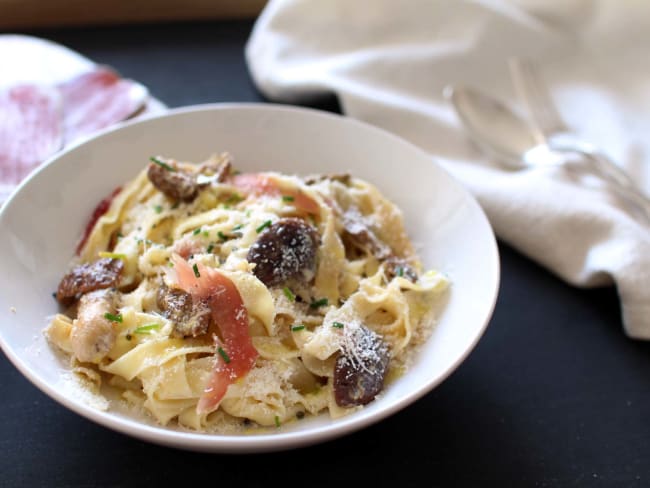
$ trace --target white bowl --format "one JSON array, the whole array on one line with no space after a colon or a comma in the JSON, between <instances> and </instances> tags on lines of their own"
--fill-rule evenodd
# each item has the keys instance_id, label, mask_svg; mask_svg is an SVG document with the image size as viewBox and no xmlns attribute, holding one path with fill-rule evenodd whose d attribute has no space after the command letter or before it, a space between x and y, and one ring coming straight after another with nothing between
<instances>
[{"instance_id":1,"label":"white bowl","mask_svg":"<svg viewBox=\"0 0 650 488\"><path fill-rule=\"evenodd\" d=\"M368 426L404 408L433 389L461 363L480 338L490 318L496 300L499 278L499 260L494 234L482 210L471 195L424 152L394 135L350 119L307 109L251 104L222 104L186 108L110 130L65 151L37 170L21 185L0 211L0 256L4 278L0 286L0 344L11 362L42 391L72 410L100 424L147 441L187 449L216 452L255 452L287 449L327 440ZM149 156L158 154L196 162L217 151L227 151L234 155L237 169L294 173L348 172L374 184L403 210L407 228L426 267L444 271L452 282L450 295L434 333L422 348L412 369L386 389L381 397L358 412L336 421L325 416L293 423L271 434L238 436L209 435L158 426L127 412L97 410L67 385L66 364L45 340L42 332L48 317L57 312L57 304L51 296L74 253L75 244L94 206L114 188L135 176L147 163Z\"/></svg>"}]
</instances>

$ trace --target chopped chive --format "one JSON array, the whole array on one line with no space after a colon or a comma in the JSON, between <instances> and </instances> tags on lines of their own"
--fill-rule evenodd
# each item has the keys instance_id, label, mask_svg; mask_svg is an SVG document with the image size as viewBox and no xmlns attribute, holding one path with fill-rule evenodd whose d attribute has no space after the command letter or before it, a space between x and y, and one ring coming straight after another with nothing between
<instances>
[{"instance_id":1,"label":"chopped chive","mask_svg":"<svg viewBox=\"0 0 650 488\"><path fill-rule=\"evenodd\" d=\"M226 203L231 204L235 204L241 202L243 199L243 197L236 193L231 195L230 196L226 201Z\"/></svg>"},{"instance_id":2,"label":"chopped chive","mask_svg":"<svg viewBox=\"0 0 650 488\"><path fill-rule=\"evenodd\" d=\"M103 251L98 253L99 257L104 258L118 259L125 260L127 256L124 254L108 252Z\"/></svg>"},{"instance_id":3,"label":"chopped chive","mask_svg":"<svg viewBox=\"0 0 650 488\"><path fill-rule=\"evenodd\" d=\"M200 273L199 272L197 263L194 263L192 268L194 272L195 277L198 278L200 277Z\"/></svg>"},{"instance_id":4,"label":"chopped chive","mask_svg":"<svg viewBox=\"0 0 650 488\"><path fill-rule=\"evenodd\" d=\"M151 324L144 325L139 327L134 330L134 333L139 334L149 334L154 330L160 329L160 325L155 323L153 323Z\"/></svg>"},{"instance_id":5,"label":"chopped chive","mask_svg":"<svg viewBox=\"0 0 650 488\"><path fill-rule=\"evenodd\" d=\"M282 195L282 200L286 202L293 202L295 199L295 197L290 195L284 195L283 197Z\"/></svg>"},{"instance_id":6,"label":"chopped chive","mask_svg":"<svg viewBox=\"0 0 650 488\"><path fill-rule=\"evenodd\" d=\"M108 319L109 321L121 323L123 322L123 318L121 314L119 314L115 315L107 312L107 313L104 314L104 318Z\"/></svg>"},{"instance_id":7,"label":"chopped chive","mask_svg":"<svg viewBox=\"0 0 650 488\"><path fill-rule=\"evenodd\" d=\"M339 328L343 328L344 326L344 324L340 322L335 321L332 323L332 327Z\"/></svg>"},{"instance_id":8,"label":"chopped chive","mask_svg":"<svg viewBox=\"0 0 650 488\"><path fill-rule=\"evenodd\" d=\"M120 232L117 233L117 238L120 239L124 237L122 233Z\"/></svg>"},{"instance_id":9,"label":"chopped chive","mask_svg":"<svg viewBox=\"0 0 650 488\"><path fill-rule=\"evenodd\" d=\"M193 235L198 235L201 231L201 227L198 228L193 231Z\"/></svg>"},{"instance_id":10,"label":"chopped chive","mask_svg":"<svg viewBox=\"0 0 650 488\"><path fill-rule=\"evenodd\" d=\"M218 347L218 349L217 349L219 354L222 358L226 364L230 363L231 359L230 358L226 352L222 347Z\"/></svg>"},{"instance_id":11,"label":"chopped chive","mask_svg":"<svg viewBox=\"0 0 650 488\"><path fill-rule=\"evenodd\" d=\"M214 247L215 247L213 243L210 243L210 244L207 249L206 251L207 253L211 253L213 251Z\"/></svg>"},{"instance_id":12,"label":"chopped chive","mask_svg":"<svg viewBox=\"0 0 650 488\"><path fill-rule=\"evenodd\" d=\"M174 265L171 261L169 262L168 263L168 267L173 268L174 266Z\"/></svg>"},{"instance_id":13,"label":"chopped chive","mask_svg":"<svg viewBox=\"0 0 650 488\"><path fill-rule=\"evenodd\" d=\"M154 207L154 211L157 213L161 213L163 209L161 205L155 205Z\"/></svg>"},{"instance_id":14,"label":"chopped chive","mask_svg":"<svg viewBox=\"0 0 650 488\"><path fill-rule=\"evenodd\" d=\"M151 161L156 164L169 171L174 172L176 171L173 167L159 159L159 158L154 157L150 157L150 161Z\"/></svg>"},{"instance_id":15,"label":"chopped chive","mask_svg":"<svg viewBox=\"0 0 650 488\"><path fill-rule=\"evenodd\" d=\"M283 292L286 297L290 302L294 302L296 297L294 293L289 288L285 286L283 289Z\"/></svg>"},{"instance_id":16,"label":"chopped chive","mask_svg":"<svg viewBox=\"0 0 650 488\"><path fill-rule=\"evenodd\" d=\"M217 231L219 232L217 234L220 239L220 240L225 241L229 239L229 237L221 231Z\"/></svg>"},{"instance_id":17,"label":"chopped chive","mask_svg":"<svg viewBox=\"0 0 650 488\"><path fill-rule=\"evenodd\" d=\"M268 220L266 221L258 227L256 228L256 232L259 233L260 233L266 228L271 226L271 220Z\"/></svg>"},{"instance_id":18,"label":"chopped chive","mask_svg":"<svg viewBox=\"0 0 650 488\"><path fill-rule=\"evenodd\" d=\"M321 298L321 299L314 301L310 303L310 308L315 309L328 305L328 299L326 298Z\"/></svg>"},{"instance_id":19,"label":"chopped chive","mask_svg":"<svg viewBox=\"0 0 650 488\"><path fill-rule=\"evenodd\" d=\"M300 331L305 329L305 325L295 325L291 327L291 331L295 332Z\"/></svg>"},{"instance_id":20,"label":"chopped chive","mask_svg":"<svg viewBox=\"0 0 650 488\"><path fill-rule=\"evenodd\" d=\"M404 269L402 267L398 267L397 272L397 276L399 277L403 277L404 273Z\"/></svg>"},{"instance_id":21,"label":"chopped chive","mask_svg":"<svg viewBox=\"0 0 650 488\"><path fill-rule=\"evenodd\" d=\"M276 415L274 418L275 424L277 429L278 428L281 426L281 422L280 421L279 416Z\"/></svg>"},{"instance_id":22,"label":"chopped chive","mask_svg":"<svg viewBox=\"0 0 650 488\"><path fill-rule=\"evenodd\" d=\"M243 224L239 224L235 225L232 229L234 231L235 231L239 230L243 228Z\"/></svg>"}]
</instances>

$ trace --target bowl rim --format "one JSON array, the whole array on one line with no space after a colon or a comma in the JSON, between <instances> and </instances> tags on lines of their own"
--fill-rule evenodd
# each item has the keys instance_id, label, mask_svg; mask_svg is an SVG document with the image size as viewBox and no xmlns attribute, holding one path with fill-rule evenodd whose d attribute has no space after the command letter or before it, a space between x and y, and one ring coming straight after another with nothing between
<instances>
[{"instance_id":1,"label":"bowl rim","mask_svg":"<svg viewBox=\"0 0 650 488\"><path fill-rule=\"evenodd\" d=\"M161 113L147 114L99 131L87 138L77 141L49 158L37 167L18 185L0 208L0 223L4 220L15 198L43 170L82 146L93 143L113 133L127 130L136 125L143 125L157 119L174 117L186 114L226 110L260 110L302 114L345 122L357 128L376 133L380 137L392 139L394 143L404 145L430 160L457 185L470 205L474 206L485 221L490 232L487 242L492 260L491 266L494 271L490 302L479 328L462 353L445 369L444 373L425 383L422 387L410 392L391 405L380 408L368 415L353 415L341 418L329 425L315 427L305 431L274 432L247 436L204 433L173 429L157 426L120 416L114 416L85 404L72 401L69 395L42 379L14 350L0 332L0 347L13 365L35 386L55 401L83 417L110 429L134 438L174 448L215 453L256 453L287 450L315 444L355 432L378 422L400 411L430 392L450 376L468 357L483 336L493 315L499 293L501 275L499 251L494 231L483 209L473 195L445 168L436 162L434 157L416 145L396 134L366 122L343 115L309 107L261 102L222 102L190 105L174 108Z\"/></svg>"}]
</instances>

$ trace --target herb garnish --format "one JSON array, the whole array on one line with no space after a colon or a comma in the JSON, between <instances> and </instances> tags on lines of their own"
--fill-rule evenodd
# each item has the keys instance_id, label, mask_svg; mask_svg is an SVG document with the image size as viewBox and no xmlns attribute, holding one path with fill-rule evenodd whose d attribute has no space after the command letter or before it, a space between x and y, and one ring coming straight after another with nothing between
<instances>
[{"instance_id":1,"label":"herb garnish","mask_svg":"<svg viewBox=\"0 0 650 488\"><path fill-rule=\"evenodd\" d=\"M127 256L124 254L119 253L105 252L103 251L98 253L99 257L104 258L118 259L125 260Z\"/></svg>"},{"instance_id":2,"label":"herb garnish","mask_svg":"<svg viewBox=\"0 0 650 488\"><path fill-rule=\"evenodd\" d=\"M344 324L340 322L335 321L332 323L332 327L339 328L344 328Z\"/></svg>"},{"instance_id":3,"label":"herb garnish","mask_svg":"<svg viewBox=\"0 0 650 488\"><path fill-rule=\"evenodd\" d=\"M243 197L238 194L234 193L235 194L230 195L228 199L226 201L227 204L236 204L242 201L243 199Z\"/></svg>"},{"instance_id":4,"label":"herb garnish","mask_svg":"<svg viewBox=\"0 0 650 488\"><path fill-rule=\"evenodd\" d=\"M222 347L218 347L217 351L222 358L226 364L230 363L231 359L230 358L226 352Z\"/></svg>"},{"instance_id":5,"label":"herb garnish","mask_svg":"<svg viewBox=\"0 0 650 488\"><path fill-rule=\"evenodd\" d=\"M271 220L268 220L266 221L258 227L256 228L256 232L259 233L260 233L266 228L271 226L272 222Z\"/></svg>"},{"instance_id":6,"label":"herb garnish","mask_svg":"<svg viewBox=\"0 0 650 488\"><path fill-rule=\"evenodd\" d=\"M156 157L150 157L150 161L151 161L156 164L169 171L174 172L176 171L176 169Z\"/></svg>"},{"instance_id":7,"label":"herb garnish","mask_svg":"<svg viewBox=\"0 0 650 488\"><path fill-rule=\"evenodd\" d=\"M121 323L123 322L123 318L121 314L119 314L115 315L107 312L107 313L104 314L104 318L105 318L110 321L115 322Z\"/></svg>"},{"instance_id":8,"label":"herb garnish","mask_svg":"<svg viewBox=\"0 0 650 488\"><path fill-rule=\"evenodd\" d=\"M295 332L300 331L305 329L305 325L301 325L303 324L299 325L295 325L291 327L291 331Z\"/></svg>"},{"instance_id":9,"label":"herb garnish","mask_svg":"<svg viewBox=\"0 0 650 488\"><path fill-rule=\"evenodd\" d=\"M198 228L193 231L193 235L198 235L201 231L201 227Z\"/></svg>"},{"instance_id":10,"label":"herb garnish","mask_svg":"<svg viewBox=\"0 0 650 488\"><path fill-rule=\"evenodd\" d=\"M323 306L327 306L328 304L328 299L326 298L321 298L321 299L314 301L310 303L310 308L315 309L319 308Z\"/></svg>"},{"instance_id":11,"label":"herb garnish","mask_svg":"<svg viewBox=\"0 0 650 488\"><path fill-rule=\"evenodd\" d=\"M163 209L161 205L155 205L154 207L154 211L159 214L160 213L161 213Z\"/></svg>"},{"instance_id":12,"label":"herb garnish","mask_svg":"<svg viewBox=\"0 0 650 488\"><path fill-rule=\"evenodd\" d=\"M214 243L210 243L206 251L207 253L211 253L215 246L214 247Z\"/></svg>"},{"instance_id":13,"label":"herb garnish","mask_svg":"<svg viewBox=\"0 0 650 488\"><path fill-rule=\"evenodd\" d=\"M192 267L192 268L194 272L195 277L198 278L200 277L200 273L199 272L197 263L194 263Z\"/></svg>"},{"instance_id":14,"label":"herb garnish","mask_svg":"<svg viewBox=\"0 0 650 488\"><path fill-rule=\"evenodd\" d=\"M160 328L160 324L153 323L151 324L144 325L139 327L134 330L134 333L139 334L151 334L153 330L156 330Z\"/></svg>"},{"instance_id":15,"label":"herb garnish","mask_svg":"<svg viewBox=\"0 0 650 488\"><path fill-rule=\"evenodd\" d=\"M274 418L275 424L277 429L278 428L281 426L281 422L280 421L279 416L276 415Z\"/></svg>"},{"instance_id":16,"label":"herb garnish","mask_svg":"<svg viewBox=\"0 0 650 488\"><path fill-rule=\"evenodd\" d=\"M229 239L229 236L228 236L221 231L220 232L219 230L217 234L221 241L225 241Z\"/></svg>"},{"instance_id":17,"label":"herb garnish","mask_svg":"<svg viewBox=\"0 0 650 488\"><path fill-rule=\"evenodd\" d=\"M286 286L283 288L283 292L286 297L290 302L294 302L296 298L295 294L292 292L293 291Z\"/></svg>"},{"instance_id":18,"label":"herb garnish","mask_svg":"<svg viewBox=\"0 0 650 488\"><path fill-rule=\"evenodd\" d=\"M281 197L284 202L293 202L295 199L295 197L290 195L285 195Z\"/></svg>"}]
</instances>

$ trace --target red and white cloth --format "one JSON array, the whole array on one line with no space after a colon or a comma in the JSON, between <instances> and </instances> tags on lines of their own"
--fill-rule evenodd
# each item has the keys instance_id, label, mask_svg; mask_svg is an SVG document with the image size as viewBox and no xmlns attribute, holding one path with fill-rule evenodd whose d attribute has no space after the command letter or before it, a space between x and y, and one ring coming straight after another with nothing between
<instances>
[{"instance_id":1,"label":"red and white cloth","mask_svg":"<svg viewBox=\"0 0 650 488\"><path fill-rule=\"evenodd\" d=\"M132 80L125 79L108 67L100 66L63 46L41 39L19 35L0 35L0 142L0 203L5 200L14 188L35 168L64 147L91 135L97 131L142 113L161 110L165 107L156 100L151 98L146 87Z\"/></svg>"}]
</instances>

